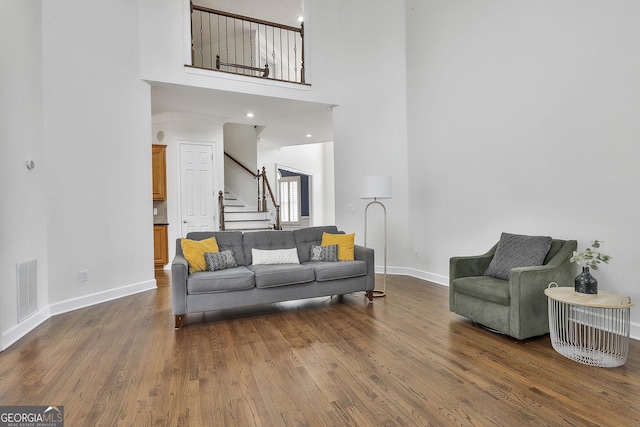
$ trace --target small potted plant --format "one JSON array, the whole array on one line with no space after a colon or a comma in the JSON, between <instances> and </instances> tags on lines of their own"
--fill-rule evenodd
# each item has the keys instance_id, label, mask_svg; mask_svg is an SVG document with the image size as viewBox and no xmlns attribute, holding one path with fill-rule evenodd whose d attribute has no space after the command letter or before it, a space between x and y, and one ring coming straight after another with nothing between
<instances>
[{"instance_id":1,"label":"small potted plant","mask_svg":"<svg viewBox=\"0 0 640 427\"><path fill-rule=\"evenodd\" d=\"M590 274L590 269L597 270L600 263L608 264L612 258L610 256L597 251L600 247L601 243L598 239L591 242L591 248L597 249L594 251L589 247L581 252L574 251L570 261L582 266L582 272L575 279L575 291L580 293L591 294L597 294L597 280Z\"/></svg>"}]
</instances>

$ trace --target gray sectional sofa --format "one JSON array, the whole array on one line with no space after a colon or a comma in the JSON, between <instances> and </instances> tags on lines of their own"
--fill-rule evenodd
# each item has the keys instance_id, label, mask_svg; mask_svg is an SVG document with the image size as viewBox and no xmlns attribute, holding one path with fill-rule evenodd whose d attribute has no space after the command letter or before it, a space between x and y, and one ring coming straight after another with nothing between
<instances>
[{"instance_id":1,"label":"gray sectional sofa","mask_svg":"<svg viewBox=\"0 0 640 427\"><path fill-rule=\"evenodd\" d=\"M311 246L321 244L323 232L334 234L340 233L335 226L323 226L290 231L267 231L247 232L233 231L211 232L193 232L186 235L189 240L200 240L215 237L220 251L232 250L237 267L220 270L189 273L188 263L182 252L181 240L177 238L176 255L172 263L172 304L176 330L182 326L185 314L218 310L307 298L346 294L365 290L368 298L372 302L375 284L374 265L374 250L354 245L354 261L341 261L335 262L311 261ZM296 248L300 264L252 265L252 248L263 250L287 249Z\"/></svg>"}]
</instances>

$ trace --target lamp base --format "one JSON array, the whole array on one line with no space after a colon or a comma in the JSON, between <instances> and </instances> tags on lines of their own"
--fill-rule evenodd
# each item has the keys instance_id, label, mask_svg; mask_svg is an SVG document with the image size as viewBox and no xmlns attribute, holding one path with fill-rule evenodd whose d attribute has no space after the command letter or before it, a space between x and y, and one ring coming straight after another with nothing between
<instances>
[{"instance_id":1,"label":"lamp base","mask_svg":"<svg viewBox=\"0 0 640 427\"><path fill-rule=\"evenodd\" d=\"M386 296L386 292L382 290L373 290L373 297L375 298L380 297L384 297Z\"/></svg>"}]
</instances>

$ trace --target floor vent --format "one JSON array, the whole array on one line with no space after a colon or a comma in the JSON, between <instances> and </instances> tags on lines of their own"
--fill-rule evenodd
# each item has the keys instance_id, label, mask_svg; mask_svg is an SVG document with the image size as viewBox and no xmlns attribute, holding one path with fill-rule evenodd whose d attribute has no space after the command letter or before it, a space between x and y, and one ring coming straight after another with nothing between
<instances>
[{"instance_id":1,"label":"floor vent","mask_svg":"<svg viewBox=\"0 0 640 427\"><path fill-rule=\"evenodd\" d=\"M18 323L22 322L37 312L37 258L25 261L16 264L17 276L17 295L18 317Z\"/></svg>"}]
</instances>

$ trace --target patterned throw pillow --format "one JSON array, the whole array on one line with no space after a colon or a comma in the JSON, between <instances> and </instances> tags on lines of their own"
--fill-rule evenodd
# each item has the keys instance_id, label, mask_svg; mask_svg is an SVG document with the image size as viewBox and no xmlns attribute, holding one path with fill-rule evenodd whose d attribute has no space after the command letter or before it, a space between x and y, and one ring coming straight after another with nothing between
<instances>
[{"instance_id":1,"label":"patterned throw pillow","mask_svg":"<svg viewBox=\"0 0 640 427\"><path fill-rule=\"evenodd\" d=\"M547 254L551 246L552 238L548 236L538 236L516 235L502 232L495 254L490 263L484 275L498 278L504 280L509 280L510 271L514 268L542 265Z\"/></svg>"},{"instance_id":2,"label":"patterned throw pillow","mask_svg":"<svg viewBox=\"0 0 640 427\"><path fill-rule=\"evenodd\" d=\"M207 265L209 271L215 271L238 267L232 251L233 250L227 250L220 252L209 252L205 253L205 257Z\"/></svg>"},{"instance_id":3,"label":"patterned throw pillow","mask_svg":"<svg viewBox=\"0 0 640 427\"><path fill-rule=\"evenodd\" d=\"M338 244L333 244L335 245L321 246L313 245L311 248L311 261L319 261L334 262L338 261Z\"/></svg>"}]
</instances>

